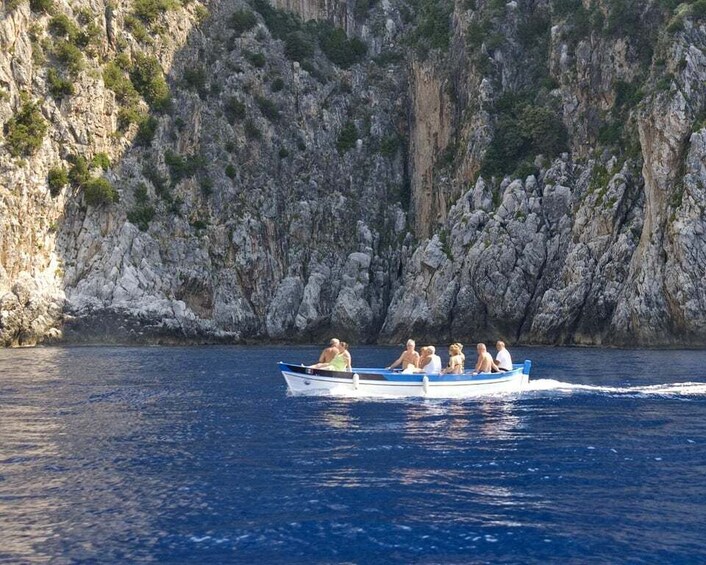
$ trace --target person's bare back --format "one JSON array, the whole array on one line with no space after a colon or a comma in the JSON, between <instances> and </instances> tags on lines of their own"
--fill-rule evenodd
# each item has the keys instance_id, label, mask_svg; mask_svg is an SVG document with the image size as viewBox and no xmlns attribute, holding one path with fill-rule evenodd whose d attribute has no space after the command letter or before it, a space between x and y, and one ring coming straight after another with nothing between
<instances>
[{"instance_id":1,"label":"person's bare back","mask_svg":"<svg viewBox=\"0 0 706 565\"><path fill-rule=\"evenodd\" d=\"M491 372L494 368L497 372L497 368L494 363L491 355L487 351L485 344L479 343L477 346L478 359L475 368L475 373L484 373Z\"/></svg>"},{"instance_id":2,"label":"person's bare back","mask_svg":"<svg viewBox=\"0 0 706 565\"><path fill-rule=\"evenodd\" d=\"M319 363L330 363L339 353L339 349L338 349L340 342L338 339L334 338L330 340L330 345L325 349L322 352L319 359Z\"/></svg>"}]
</instances>

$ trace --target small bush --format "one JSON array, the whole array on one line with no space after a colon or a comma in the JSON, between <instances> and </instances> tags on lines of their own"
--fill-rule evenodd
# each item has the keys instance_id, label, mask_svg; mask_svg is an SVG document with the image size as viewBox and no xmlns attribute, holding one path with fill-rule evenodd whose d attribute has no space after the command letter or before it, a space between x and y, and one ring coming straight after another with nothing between
<instances>
[{"instance_id":1,"label":"small bush","mask_svg":"<svg viewBox=\"0 0 706 565\"><path fill-rule=\"evenodd\" d=\"M539 153L551 158L568 148L568 135L565 127L558 114L547 108L530 103L525 96L509 93L500 98L495 106L499 116L494 137L487 150L481 172L488 175L508 173L514 171L522 161L531 160Z\"/></svg>"},{"instance_id":2,"label":"small bush","mask_svg":"<svg viewBox=\"0 0 706 565\"><path fill-rule=\"evenodd\" d=\"M64 14L59 14L53 17L52 17L48 24L48 28L52 34L68 40L72 42L76 40L80 32L78 27L69 17Z\"/></svg>"},{"instance_id":3,"label":"small bush","mask_svg":"<svg viewBox=\"0 0 706 565\"><path fill-rule=\"evenodd\" d=\"M53 0L30 0L30 10L36 13L44 12L48 14L53 13L55 8Z\"/></svg>"},{"instance_id":4,"label":"small bush","mask_svg":"<svg viewBox=\"0 0 706 565\"><path fill-rule=\"evenodd\" d=\"M198 23L202 23L210 16L210 12L205 6L201 5L197 5L195 8L195 16Z\"/></svg>"},{"instance_id":5,"label":"small bush","mask_svg":"<svg viewBox=\"0 0 706 565\"><path fill-rule=\"evenodd\" d=\"M74 95L74 88L71 81L61 76L57 70L53 68L49 68L47 72L47 80L49 91L55 98L59 99L65 96Z\"/></svg>"},{"instance_id":6,"label":"small bush","mask_svg":"<svg viewBox=\"0 0 706 565\"><path fill-rule=\"evenodd\" d=\"M179 8L181 4L178 0L133 0L133 11L135 16L147 24L153 24L159 17L159 16L169 11L175 10Z\"/></svg>"},{"instance_id":7,"label":"small bush","mask_svg":"<svg viewBox=\"0 0 706 565\"><path fill-rule=\"evenodd\" d=\"M63 167L54 167L48 171L47 183L50 191L50 194L55 198L69 182L68 171Z\"/></svg>"},{"instance_id":8,"label":"small bush","mask_svg":"<svg viewBox=\"0 0 706 565\"><path fill-rule=\"evenodd\" d=\"M104 178L93 178L85 182L82 187L85 200L88 205L93 206L97 206L105 204L110 204L118 201L119 197L117 192L110 182Z\"/></svg>"},{"instance_id":9,"label":"small bush","mask_svg":"<svg viewBox=\"0 0 706 565\"><path fill-rule=\"evenodd\" d=\"M205 160L199 155L182 156L170 150L166 150L164 155L165 163L169 169L172 182L175 184L186 178L193 177L199 170L203 168L205 164Z\"/></svg>"},{"instance_id":10,"label":"small bush","mask_svg":"<svg viewBox=\"0 0 706 565\"><path fill-rule=\"evenodd\" d=\"M284 81L281 77L277 77L277 78L273 80L270 86L271 91L274 92L279 92L283 89L285 85Z\"/></svg>"},{"instance_id":11,"label":"small bush","mask_svg":"<svg viewBox=\"0 0 706 565\"><path fill-rule=\"evenodd\" d=\"M336 145L339 153L343 153L355 147L358 136L357 128L352 121L348 121L343 127L339 135Z\"/></svg>"},{"instance_id":12,"label":"small bush","mask_svg":"<svg viewBox=\"0 0 706 565\"><path fill-rule=\"evenodd\" d=\"M411 35L411 42L423 53L431 49L438 49L443 51L447 51L450 43L451 35L451 16L452 8L451 3L447 0L420 0L417 18L417 25ZM492 5L488 7L492 10ZM503 10L505 2L503 1Z\"/></svg>"},{"instance_id":13,"label":"small bush","mask_svg":"<svg viewBox=\"0 0 706 565\"><path fill-rule=\"evenodd\" d=\"M292 13L277 9L272 6L268 0L254 0L250 3L262 16L266 25L273 37L279 39L283 39L290 33L299 30L301 26L299 18Z\"/></svg>"},{"instance_id":14,"label":"small bush","mask_svg":"<svg viewBox=\"0 0 706 565\"><path fill-rule=\"evenodd\" d=\"M125 72L125 68L120 61L116 60L106 64L103 71L103 78L105 86L115 93L117 101L124 104L134 104L139 98L139 94L135 89L131 81Z\"/></svg>"},{"instance_id":15,"label":"small bush","mask_svg":"<svg viewBox=\"0 0 706 565\"><path fill-rule=\"evenodd\" d=\"M382 67L390 65L399 63L404 59L404 55L401 51L393 49L388 49L383 51L373 59L376 64Z\"/></svg>"},{"instance_id":16,"label":"small bush","mask_svg":"<svg viewBox=\"0 0 706 565\"><path fill-rule=\"evenodd\" d=\"M226 100L224 107L224 112L226 116L231 123L237 120L242 120L246 115L246 108L245 104L241 102L235 97L231 97Z\"/></svg>"},{"instance_id":17,"label":"small bush","mask_svg":"<svg viewBox=\"0 0 706 565\"><path fill-rule=\"evenodd\" d=\"M248 31L257 25L257 19L255 15L252 11L245 9L241 9L234 12L229 19L228 24L235 33L237 37Z\"/></svg>"},{"instance_id":18,"label":"small bush","mask_svg":"<svg viewBox=\"0 0 706 565\"><path fill-rule=\"evenodd\" d=\"M200 180L200 187L202 195L207 198L213 193L213 181L209 178L205 177Z\"/></svg>"},{"instance_id":19,"label":"small bush","mask_svg":"<svg viewBox=\"0 0 706 565\"><path fill-rule=\"evenodd\" d=\"M141 43L151 44L152 40L146 26L144 24L140 19L133 15L127 15L124 20L125 26L132 34L135 39L136 40Z\"/></svg>"},{"instance_id":20,"label":"small bush","mask_svg":"<svg viewBox=\"0 0 706 565\"><path fill-rule=\"evenodd\" d=\"M191 226L198 232L199 232L208 228L208 222L203 220L198 219L191 222Z\"/></svg>"},{"instance_id":21,"label":"small bush","mask_svg":"<svg viewBox=\"0 0 706 565\"><path fill-rule=\"evenodd\" d=\"M265 97L261 96L256 96L255 99L258 106L263 115L273 122L277 122L280 118L280 114L278 109L275 103L271 100Z\"/></svg>"},{"instance_id":22,"label":"small bush","mask_svg":"<svg viewBox=\"0 0 706 565\"><path fill-rule=\"evenodd\" d=\"M281 149L280 147L278 154L281 159L283 159L289 156L289 152L286 148L282 147Z\"/></svg>"},{"instance_id":23,"label":"small bush","mask_svg":"<svg viewBox=\"0 0 706 565\"><path fill-rule=\"evenodd\" d=\"M27 95L23 95L23 104L17 113L6 123L4 128L6 144L10 153L13 157L17 157L21 155L32 155L38 150L42 143L45 135L48 129L48 125L46 121L43 117L37 104L30 102Z\"/></svg>"},{"instance_id":24,"label":"small bush","mask_svg":"<svg viewBox=\"0 0 706 565\"><path fill-rule=\"evenodd\" d=\"M138 130L135 139L135 144L146 147L150 146L155 136L158 125L158 120L153 116L145 116L143 113L137 122L138 124Z\"/></svg>"},{"instance_id":25,"label":"small bush","mask_svg":"<svg viewBox=\"0 0 706 565\"><path fill-rule=\"evenodd\" d=\"M285 56L292 60L300 62L314 54L315 48L315 41L311 36L300 30L287 34L285 41L285 48L284 50Z\"/></svg>"},{"instance_id":26,"label":"small bush","mask_svg":"<svg viewBox=\"0 0 706 565\"><path fill-rule=\"evenodd\" d=\"M91 163L94 168L99 168L103 170L108 170L111 166L111 162L109 156L104 152L98 152L93 158Z\"/></svg>"},{"instance_id":27,"label":"small bush","mask_svg":"<svg viewBox=\"0 0 706 565\"><path fill-rule=\"evenodd\" d=\"M135 205L127 214L127 220L137 226L140 231L148 231L149 224L155 215L155 208L149 204L149 198L147 188L144 183L140 183L136 188L134 192L135 201Z\"/></svg>"},{"instance_id":28,"label":"small bush","mask_svg":"<svg viewBox=\"0 0 706 565\"><path fill-rule=\"evenodd\" d=\"M169 193L169 188L167 184L167 180L154 163L147 163L143 166L142 173L147 180L151 182L155 189L156 194L165 200L171 201L171 196Z\"/></svg>"},{"instance_id":29,"label":"small bush","mask_svg":"<svg viewBox=\"0 0 706 565\"><path fill-rule=\"evenodd\" d=\"M260 52L251 52L245 51L245 57L251 64L257 68L263 68L266 64L266 58L264 54Z\"/></svg>"},{"instance_id":30,"label":"small bush","mask_svg":"<svg viewBox=\"0 0 706 565\"><path fill-rule=\"evenodd\" d=\"M127 214L128 221L138 227L139 230L144 232L149 229L149 225L155 215L155 208L150 205L136 205Z\"/></svg>"},{"instance_id":31,"label":"small bush","mask_svg":"<svg viewBox=\"0 0 706 565\"><path fill-rule=\"evenodd\" d=\"M82 155L73 155L68 159L71 163L71 167L68 173L69 180L74 188L79 188L85 184L90 178L90 173L88 161Z\"/></svg>"},{"instance_id":32,"label":"small bush","mask_svg":"<svg viewBox=\"0 0 706 565\"><path fill-rule=\"evenodd\" d=\"M189 67L184 70L183 75L183 82L186 87L197 92L201 95L205 94L207 78L205 70L202 66L198 66L194 67Z\"/></svg>"},{"instance_id":33,"label":"small bush","mask_svg":"<svg viewBox=\"0 0 706 565\"><path fill-rule=\"evenodd\" d=\"M73 44L67 41L61 41L56 44L54 48L54 54L57 58L66 68L71 75L76 75L84 68L84 57L80 49Z\"/></svg>"},{"instance_id":34,"label":"small bush","mask_svg":"<svg viewBox=\"0 0 706 565\"><path fill-rule=\"evenodd\" d=\"M135 60L130 72L130 78L134 87L144 98L151 108L161 111L168 110L171 106L171 99L169 89L161 66L156 58L138 53L135 56Z\"/></svg>"},{"instance_id":35,"label":"small bush","mask_svg":"<svg viewBox=\"0 0 706 565\"><path fill-rule=\"evenodd\" d=\"M244 125L245 135L250 139L260 139L262 136L261 132L255 123L251 120L247 120Z\"/></svg>"},{"instance_id":36,"label":"small bush","mask_svg":"<svg viewBox=\"0 0 706 565\"><path fill-rule=\"evenodd\" d=\"M344 30L325 25L322 25L322 30L319 38L321 49L333 63L343 68L348 68L363 59L367 51L367 46L360 39L356 38L349 40Z\"/></svg>"},{"instance_id":37,"label":"small bush","mask_svg":"<svg viewBox=\"0 0 706 565\"><path fill-rule=\"evenodd\" d=\"M392 135L387 137L386 137L381 141L380 148L380 154L386 157L394 157L397 153L400 144L398 135Z\"/></svg>"},{"instance_id":38,"label":"small bush","mask_svg":"<svg viewBox=\"0 0 706 565\"><path fill-rule=\"evenodd\" d=\"M17 8L24 3L24 0L5 0L5 8L7 12L11 12Z\"/></svg>"},{"instance_id":39,"label":"small bush","mask_svg":"<svg viewBox=\"0 0 706 565\"><path fill-rule=\"evenodd\" d=\"M235 165L229 164L225 166L225 173L230 179L234 179L236 175L236 170L234 166Z\"/></svg>"}]
</instances>

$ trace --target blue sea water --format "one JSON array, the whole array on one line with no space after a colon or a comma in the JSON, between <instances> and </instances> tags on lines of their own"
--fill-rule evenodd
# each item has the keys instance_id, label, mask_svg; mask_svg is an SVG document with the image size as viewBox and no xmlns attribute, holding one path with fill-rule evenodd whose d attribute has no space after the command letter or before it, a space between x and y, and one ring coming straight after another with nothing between
<instances>
[{"instance_id":1,"label":"blue sea water","mask_svg":"<svg viewBox=\"0 0 706 565\"><path fill-rule=\"evenodd\" d=\"M88 348L0 350L0 563L706 563L706 351L653 351L541 348L512 349L516 361L533 359L530 389L521 394L448 401L342 399L288 395L275 361L308 362L318 357L318 347L284 347ZM380 366L395 360L400 350L380 347L354 347L354 365Z\"/></svg>"}]
</instances>

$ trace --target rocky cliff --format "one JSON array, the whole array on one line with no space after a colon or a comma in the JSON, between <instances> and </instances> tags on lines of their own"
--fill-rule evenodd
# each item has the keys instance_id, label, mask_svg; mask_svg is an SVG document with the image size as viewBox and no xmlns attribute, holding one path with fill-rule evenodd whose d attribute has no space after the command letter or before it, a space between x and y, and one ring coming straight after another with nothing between
<instances>
[{"instance_id":1,"label":"rocky cliff","mask_svg":"<svg viewBox=\"0 0 706 565\"><path fill-rule=\"evenodd\" d=\"M504 338L511 342L572 344L703 345L706 334L705 158L706 154L706 3L657 1L309 0L182 2L175 0L127 0L117 3L6 0L0 24L0 171L0 341L9 346L46 340L139 342L279 340L311 340L334 333L353 341L398 341L410 335L436 341Z\"/></svg>"}]
</instances>

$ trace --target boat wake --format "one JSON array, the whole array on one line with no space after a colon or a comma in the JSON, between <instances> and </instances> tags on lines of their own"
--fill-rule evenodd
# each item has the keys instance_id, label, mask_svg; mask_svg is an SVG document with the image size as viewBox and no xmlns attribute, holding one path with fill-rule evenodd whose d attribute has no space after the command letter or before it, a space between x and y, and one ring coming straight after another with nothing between
<instances>
[{"instance_id":1,"label":"boat wake","mask_svg":"<svg viewBox=\"0 0 706 565\"><path fill-rule=\"evenodd\" d=\"M620 387L576 384L549 379L530 380L524 391L531 392L553 391L571 393L579 392L584 393L604 394L624 396L660 396L683 397L706 396L706 382L693 382L669 383L653 385L631 386L624 386Z\"/></svg>"}]
</instances>

